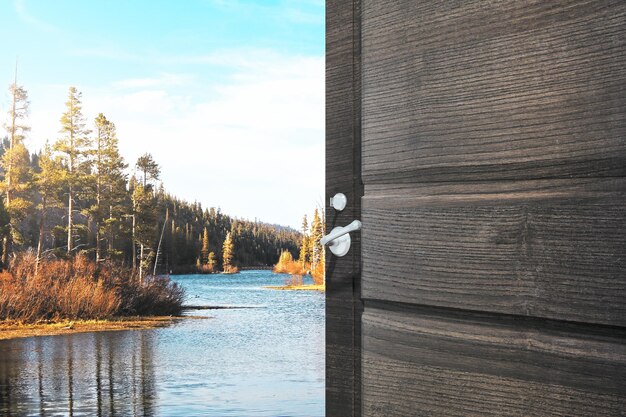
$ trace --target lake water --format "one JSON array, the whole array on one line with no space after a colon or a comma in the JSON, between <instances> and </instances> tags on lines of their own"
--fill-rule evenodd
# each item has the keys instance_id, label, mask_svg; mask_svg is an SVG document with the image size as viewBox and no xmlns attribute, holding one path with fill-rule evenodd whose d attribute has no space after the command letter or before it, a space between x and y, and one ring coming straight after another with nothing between
<instances>
[{"instance_id":1,"label":"lake water","mask_svg":"<svg viewBox=\"0 0 626 417\"><path fill-rule=\"evenodd\" d=\"M267 290L264 285L281 285L288 276L273 274L269 271L245 271L236 275L188 275L172 277L187 289L187 305L223 305L256 307L247 309L195 310L187 314L208 317L203 319L189 318L165 328L146 330L88 333L0 341L0 415L5 416L184 416L324 416L324 295L316 292Z\"/></svg>"}]
</instances>

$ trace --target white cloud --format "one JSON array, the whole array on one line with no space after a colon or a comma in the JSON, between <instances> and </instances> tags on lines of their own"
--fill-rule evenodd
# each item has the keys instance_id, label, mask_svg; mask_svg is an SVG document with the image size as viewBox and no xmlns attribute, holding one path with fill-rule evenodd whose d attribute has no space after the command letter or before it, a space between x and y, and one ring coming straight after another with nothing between
<instances>
[{"instance_id":1,"label":"white cloud","mask_svg":"<svg viewBox=\"0 0 626 417\"><path fill-rule=\"evenodd\" d=\"M117 124L122 152L130 162L145 152L151 152L162 167L162 175L166 188L182 198L199 201L205 206L220 206L224 212L238 216L291 225L298 228L302 214L310 211L323 200L324 186L324 57L284 56L273 51L238 50L222 52L194 58L198 62L226 67L231 75L226 83L216 84L212 81L203 81L199 75L165 74L120 80L108 86L92 86L83 88L84 111L90 121L100 111ZM33 130L33 136L56 138L59 118L66 92L57 99L52 113L45 109L32 112L32 127L48 125L45 129L53 135ZM194 88L178 88L182 83L190 83Z\"/></svg>"}]
</instances>

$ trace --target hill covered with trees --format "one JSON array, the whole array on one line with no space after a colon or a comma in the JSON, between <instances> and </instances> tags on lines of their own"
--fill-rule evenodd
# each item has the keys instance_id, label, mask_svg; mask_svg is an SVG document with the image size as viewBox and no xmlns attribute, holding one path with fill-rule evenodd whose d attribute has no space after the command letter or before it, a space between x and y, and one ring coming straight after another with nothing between
<instances>
[{"instance_id":1,"label":"hill covered with trees","mask_svg":"<svg viewBox=\"0 0 626 417\"><path fill-rule=\"evenodd\" d=\"M260 222L233 218L213 207L207 208L196 202L191 203L180 199L168 192L161 181L160 164L147 152L131 164L120 155L115 124L101 113L89 120L82 112L82 94L74 87L69 88L65 109L60 109L60 134L57 140L34 152L25 147L24 140L29 131L27 90L15 83L9 87L11 103L4 127L7 133L0 148L0 189L4 197L0 204L0 238L2 242L2 266L7 267L12 256L22 251L33 251L38 262L45 258L68 258L80 253L98 263L112 261L128 266L140 277L151 274L194 272L235 271L237 267L270 266L276 263L282 250L297 256L302 234L292 229Z\"/></svg>"}]
</instances>

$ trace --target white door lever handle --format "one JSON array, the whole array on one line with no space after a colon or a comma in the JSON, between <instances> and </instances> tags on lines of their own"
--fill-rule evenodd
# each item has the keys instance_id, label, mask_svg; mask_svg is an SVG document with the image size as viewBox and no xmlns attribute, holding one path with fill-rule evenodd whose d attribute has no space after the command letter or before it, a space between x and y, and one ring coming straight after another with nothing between
<instances>
[{"instance_id":1,"label":"white door lever handle","mask_svg":"<svg viewBox=\"0 0 626 417\"><path fill-rule=\"evenodd\" d=\"M344 256L349 250L351 241L349 233L354 231L361 230L362 224L359 220L355 220L345 227L336 227L327 235L323 237L319 242L323 245L328 244L329 248L333 254L340 257Z\"/></svg>"}]
</instances>

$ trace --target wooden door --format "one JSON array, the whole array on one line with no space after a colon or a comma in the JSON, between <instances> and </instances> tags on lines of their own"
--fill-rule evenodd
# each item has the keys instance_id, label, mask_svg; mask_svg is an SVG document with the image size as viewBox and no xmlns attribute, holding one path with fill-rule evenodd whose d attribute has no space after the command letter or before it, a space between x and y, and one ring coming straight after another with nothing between
<instances>
[{"instance_id":1,"label":"wooden door","mask_svg":"<svg viewBox=\"0 0 626 417\"><path fill-rule=\"evenodd\" d=\"M344 214L327 209L329 227L361 217L364 231L345 260L328 255L327 384L327 416L626 416L626 1L517 1L365 0L327 1L327 195L346 191L353 206Z\"/></svg>"}]
</instances>

